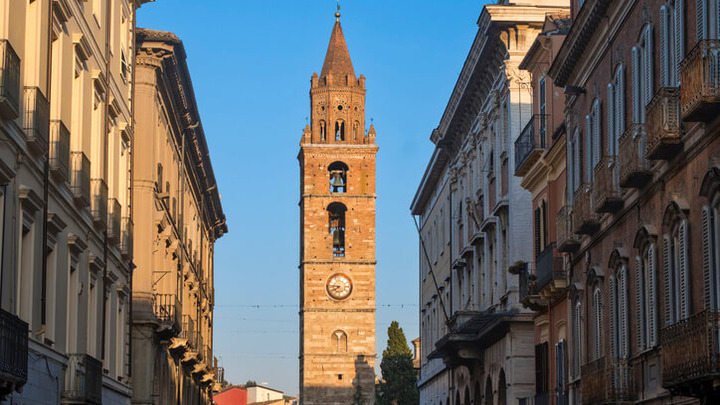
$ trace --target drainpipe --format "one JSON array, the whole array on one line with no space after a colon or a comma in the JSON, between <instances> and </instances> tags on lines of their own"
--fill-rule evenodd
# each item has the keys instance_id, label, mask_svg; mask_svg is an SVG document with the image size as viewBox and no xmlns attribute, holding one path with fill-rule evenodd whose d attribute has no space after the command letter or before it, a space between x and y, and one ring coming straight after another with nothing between
<instances>
[{"instance_id":1,"label":"drainpipe","mask_svg":"<svg viewBox=\"0 0 720 405\"><path fill-rule=\"evenodd\" d=\"M7 188L8 184L6 183L2 185L3 204L2 217L1 219L2 221L2 230L1 228L2 235L0 235L0 240L2 240L2 243L0 247L0 268L4 268L4 263L1 262L5 260L5 254L4 256L5 248L5 235L6 225L5 216L7 205ZM2 272L0 273L0 310L2 307L3 283L4 278Z\"/></svg>"},{"instance_id":2,"label":"drainpipe","mask_svg":"<svg viewBox=\"0 0 720 405\"><path fill-rule=\"evenodd\" d=\"M129 222L133 223L133 215L132 211L133 207L134 161L134 139L136 135L134 131L135 107L134 99L135 93L135 81L136 59L135 57L137 44L136 41L136 20L137 0L132 3L132 21L131 50L130 56L131 60L131 72L129 82L131 87L130 96L130 124L132 136L129 149L129 183L130 183L128 200L129 200L127 212ZM128 263L128 268L130 291L129 301L127 314L128 336L128 356L129 360L128 367L128 379L132 382L132 375L133 343L131 330L132 326L133 300L132 292L134 267L132 255Z\"/></svg>"},{"instance_id":3,"label":"drainpipe","mask_svg":"<svg viewBox=\"0 0 720 405\"><path fill-rule=\"evenodd\" d=\"M44 169L43 199L44 203L43 210L42 256L41 297L41 331L44 332L46 327L47 309L47 244L48 240L47 231L49 183L49 147L45 154ZM52 56L52 51L53 3L49 1L48 8L48 35L47 64L46 68L47 82L46 95L48 102L48 109L50 105L51 94Z\"/></svg>"},{"instance_id":4,"label":"drainpipe","mask_svg":"<svg viewBox=\"0 0 720 405\"><path fill-rule=\"evenodd\" d=\"M110 77L110 24L111 22L110 15L111 0L106 0L106 7L105 12L106 16L105 39L105 82L106 99L105 103L103 135L106 140L103 150L103 178L107 178L108 166L108 150L107 137L109 126L109 119L110 89L109 85ZM103 273L102 318L102 343L101 358L104 363L106 352L107 302L108 286L106 285L107 281L108 263L108 249L107 214L105 219L106 225L103 234ZM106 206L109 206L108 201L105 201Z\"/></svg>"}]
</instances>

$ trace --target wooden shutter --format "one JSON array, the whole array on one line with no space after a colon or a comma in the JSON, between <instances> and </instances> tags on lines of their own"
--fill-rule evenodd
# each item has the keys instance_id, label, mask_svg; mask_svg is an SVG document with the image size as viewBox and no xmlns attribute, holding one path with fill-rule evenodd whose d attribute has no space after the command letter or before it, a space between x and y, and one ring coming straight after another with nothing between
<instances>
[{"instance_id":1,"label":"wooden shutter","mask_svg":"<svg viewBox=\"0 0 720 405\"><path fill-rule=\"evenodd\" d=\"M674 298L672 278L671 272L673 267L670 262L671 258L670 248L671 249L669 236L665 236L663 243L663 282L664 304L665 326L669 325L675 322L674 315Z\"/></svg>"},{"instance_id":2,"label":"wooden shutter","mask_svg":"<svg viewBox=\"0 0 720 405\"><path fill-rule=\"evenodd\" d=\"M636 256L635 261L635 303L636 323L636 347L638 353L646 349L647 339L647 331L646 327L647 323L647 309L645 295L645 271L643 263L643 258L640 256Z\"/></svg>"},{"instance_id":3,"label":"wooden shutter","mask_svg":"<svg viewBox=\"0 0 720 405\"><path fill-rule=\"evenodd\" d=\"M687 220L682 220L678 229L679 271L679 288L680 310L680 315L681 319L685 319L689 317L690 308L689 293L690 295L688 252L688 239Z\"/></svg>"},{"instance_id":4,"label":"wooden shutter","mask_svg":"<svg viewBox=\"0 0 720 405\"><path fill-rule=\"evenodd\" d=\"M716 301L713 295L713 288L714 278L712 272L712 266L711 261L712 255L711 251L714 247L711 240L710 219L710 209L707 205L702 208L702 222L703 274L704 296L706 307L711 310L716 310Z\"/></svg>"},{"instance_id":5,"label":"wooden shutter","mask_svg":"<svg viewBox=\"0 0 720 405\"><path fill-rule=\"evenodd\" d=\"M592 115L593 145L593 169L600 161L602 154L602 142L601 119L601 103L599 99L594 102L593 108Z\"/></svg>"},{"instance_id":6,"label":"wooden shutter","mask_svg":"<svg viewBox=\"0 0 720 405\"><path fill-rule=\"evenodd\" d=\"M648 285L647 292L648 313L647 314L648 320L647 325L648 347L654 347L658 342L657 337L658 323L656 294L657 296L657 283L656 272L657 268L656 253L656 246L653 242L648 249L648 267L646 271L647 276L646 281Z\"/></svg>"},{"instance_id":7,"label":"wooden shutter","mask_svg":"<svg viewBox=\"0 0 720 405\"><path fill-rule=\"evenodd\" d=\"M540 208L536 208L534 218L534 228L535 250L535 257L537 258L541 252L541 228L540 230L541 213Z\"/></svg>"},{"instance_id":8,"label":"wooden shutter","mask_svg":"<svg viewBox=\"0 0 720 405\"><path fill-rule=\"evenodd\" d=\"M615 156L615 144L614 140L616 137L616 131L617 127L615 122L616 118L615 109L615 95L614 86L611 82L607 87L607 100L608 104L607 111L607 129L608 133L607 152L608 156Z\"/></svg>"},{"instance_id":9,"label":"wooden shutter","mask_svg":"<svg viewBox=\"0 0 720 405\"><path fill-rule=\"evenodd\" d=\"M629 354L629 301L627 284L628 270L626 266L623 266L621 270L621 275L619 285L620 290L618 296L620 303L620 340L621 358L627 358Z\"/></svg>"},{"instance_id":10,"label":"wooden shutter","mask_svg":"<svg viewBox=\"0 0 720 405\"><path fill-rule=\"evenodd\" d=\"M675 51L673 64L674 72L673 72L675 80L672 84L674 86L679 85L680 81L680 65L684 56L685 41L684 8L684 0L675 0L674 15L674 47Z\"/></svg>"},{"instance_id":11,"label":"wooden shutter","mask_svg":"<svg viewBox=\"0 0 720 405\"><path fill-rule=\"evenodd\" d=\"M654 72L653 31L651 25L647 25L645 29L645 42L644 51L645 57L643 69L644 73L644 88L643 111L654 95L653 70Z\"/></svg>"},{"instance_id":12,"label":"wooden shutter","mask_svg":"<svg viewBox=\"0 0 720 405\"><path fill-rule=\"evenodd\" d=\"M697 41L707 38L707 32L708 28L706 23L707 19L706 0L696 0L696 37Z\"/></svg>"},{"instance_id":13,"label":"wooden shutter","mask_svg":"<svg viewBox=\"0 0 720 405\"><path fill-rule=\"evenodd\" d=\"M593 167L593 153L592 149L593 145L592 136L592 123L590 115L586 115L586 141L584 145L585 152L584 155L586 161L585 168L586 171L585 176L586 182L591 182L593 173L592 171Z\"/></svg>"},{"instance_id":14,"label":"wooden shutter","mask_svg":"<svg viewBox=\"0 0 720 405\"><path fill-rule=\"evenodd\" d=\"M559 405L565 405L565 392L566 370L566 340L560 340L556 345L556 385L557 399L556 403Z\"/></svg>"},{"instance_id":15,"label":"wooden shutter","mask_svg":"<svg viewBox=\"0 0 720 405\"><path fill-rule=\"evenodd\" d=\"M640 78L640 52L637 47L633 47L631 54L632 59L631 62L632 88L632 98L633 120L635 124L644 122L644 117L642 117L640 106L641 91Z\"/></svg>"},{"instance_id":16,"label":"wooden shutter","mask_svg":"<svg viewBox=\"0 0 720 405\"><path fill-rule=\"evenodd\" d=\"M659 25L660 33L660 80L661 86L666 87L670 85L668 66L668 62L670 58L669 35L669 12L667 6L663 5L660 9L660 27Z\"/></svg>"},{"instance_id":17,"label":"wooden shutter","mask_svg":"<svg viewBox=\"0 0 720 405\"><path fill-rule=\"evenodd\" d=\"M581 145L581 136L579 130L576 130L576 134L574 144L575 149L574 156L573 168L574 172L574 176L573 189L571 190L571 194L574 194L575 190L580 186L581 180L581 172L582 168L581 161L582 146Z\"/></svg>"},{"instance_id":18,"label":"wooden shutter","mask_svg":"<svg viewBox=\"0 0 720 405\"><path fill-rule=\"evenodd\" d=\"M618 142L625 129L625 74L624 65L620 65L616 71L615 88L615 118L616 128L613 148L616 156L619 154L619 150ZM608 111L612 111L609 108Z\"/></svg>"},{"instance_id":19,"label":"wooden shutter","mask_svg":"<svg viewBox=\"0 0 720 405\"><path fill-rule=\"evenodd\" d=\"M618 320L618 310L616 288L616 282L615 277L609 277L610 307L610 346L612 355L615 359L619 357L619 351L618 338L620 334L620 330ZM594 332L599 335L599 328ZM595 308L597 317L598 308ZM600 356L596 354L596 359Z\"/></svg>"},{"instance_id":20,"label":"wooden shutter","mask_svg":"<svg viewBox=\"0 0 720 405\"><path fill-rule=\"evenodd\" d=\"M602 353L602 347L601 349L602 341L602 305L601 290L597 287L594 292L594 303L593 307L594 317L594 329L593 333L595 334L595 345L594 349L595 355L594 361L600 358Z\"/></svg>"},{"instance_id":21,"label":"wooden shutter","mask_svg":"<svg viewBox=\"0 0 720 405\"><path fill-rule=\"evenodd\" d=\"M573 349L573 376L578 377L580 374L580 365L582 361L582 306L579 300L574 304L573 313L573 343L572 341Z\"/></svg>"}]
</instances>

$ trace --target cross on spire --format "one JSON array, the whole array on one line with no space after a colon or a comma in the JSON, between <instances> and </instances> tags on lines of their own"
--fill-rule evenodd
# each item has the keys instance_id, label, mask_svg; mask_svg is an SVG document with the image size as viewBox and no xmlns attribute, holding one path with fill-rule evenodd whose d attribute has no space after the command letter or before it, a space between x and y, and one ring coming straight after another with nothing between
<instances>
[{"instance_id":1,"label":"cross on spire","mask_svg":"<svg viewBox=\"0 0 720 405\"><path fill-rule=\"evenodd\" d=\"M336 21L339 21L339 19L341 15L340 11L341 9L341 7L339 3L340 0L337 0L337 12L335 13Z\"/></svg>"}]
</instances>

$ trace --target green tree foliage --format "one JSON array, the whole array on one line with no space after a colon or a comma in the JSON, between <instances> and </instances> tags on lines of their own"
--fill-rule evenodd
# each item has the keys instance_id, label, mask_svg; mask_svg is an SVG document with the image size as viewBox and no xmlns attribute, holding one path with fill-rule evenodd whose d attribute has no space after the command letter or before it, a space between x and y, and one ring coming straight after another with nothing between
<instances>
[{"instance_id":1,"label":"green tree foliage","mask_svg":"<svg viewBox=\"0 0 720 405\"><path fill-rule=\"evenodd\" d=\"M393 321L388 329L388 340L387 347L383 352L383 357L380 366L383 379L380 384L380 390L377 400L378 405L417 405L419 402L419 393L416 386L417 378L417 374L413 367L412 352L408 345L404 332L399 326L398 322Z\"/></svg>"}]
</instances>

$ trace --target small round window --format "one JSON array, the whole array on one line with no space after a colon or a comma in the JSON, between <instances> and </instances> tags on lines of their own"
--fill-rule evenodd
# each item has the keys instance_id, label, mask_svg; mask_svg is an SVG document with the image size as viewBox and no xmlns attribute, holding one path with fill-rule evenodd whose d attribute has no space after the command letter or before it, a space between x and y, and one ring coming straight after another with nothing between
<instances>
[{"instance_id":1,"label":"small round window","mask_svg":"<svg viewBox=\"0 0 720 405\"><path fill-rule=\"evenodd\" d=\"M343 110L343 106L342 105L338 105L338 110L341 111Z\"/></svg>"}]
</instances>

